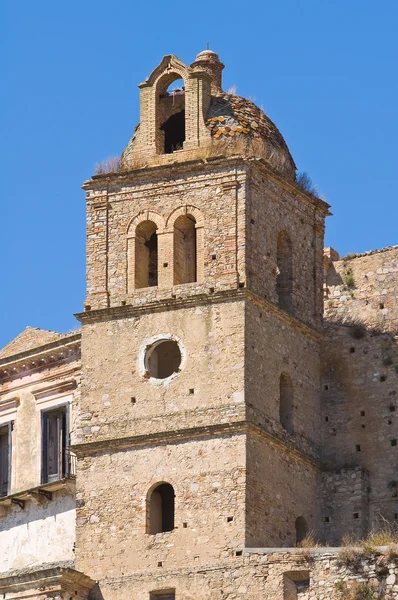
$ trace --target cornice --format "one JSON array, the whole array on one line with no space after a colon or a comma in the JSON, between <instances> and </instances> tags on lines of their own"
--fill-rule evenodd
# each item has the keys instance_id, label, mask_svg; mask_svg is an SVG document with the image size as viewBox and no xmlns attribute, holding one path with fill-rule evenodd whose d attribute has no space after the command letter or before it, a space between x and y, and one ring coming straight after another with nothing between
<instances>
[{"instance_id":1,"label":"cornice","mask_svg":"<svg viewBox=\"0 0 398 600\"><path fill-rule=\"evenodd\" d=\"M182 298L166 298L141 305L123 305L88 311L74 315L83 325L113 319L118 319L136 317L146 314L161 312L169 310L176 310L198 306L228 302L236 302L248 300L279 319L317 342L321 342L322 336L321 329L320 331L290 315L271 302L248 289L237 288L237 289L221 291L208 294L200 294Z\"/></svg>"},{"instance_id":2,"label":"cornice","mask_svg":"<svg viewBox=\"0 0 398 600\"><path fill-rule=\"evenodd\" d=\"M234 422L182 429L127 437L107 439L71 445L71 449L80 458L97 455L110 452L121 451L133 448L139 448L178 443L195 440L222 437L228 437L247 434L252 434L265 440L271 445L280 449L299 460L308 464L317 469L321 469L320 461L295 447L294 443L287 440L283 440L259 426L244 420Z\"/></svg>"},{"instance_id":3,"label":"cornice","mask_svg":"<svg viewBox=\"0 0 398 600\"><path fill-rule=\"evenodd\" d=\"M123 181L130 181L134 178L134 182L159 174L161 177L163 170L179 170L182 172L203 169L210 170L209 167L225 165L232 166L240 165L244 167L254 165L261 166L262 170L266 172L269 177L291 193L297 195L308 204L320 210L324 216L328 216L332 214L329 210L330 206L327 202L300 188L295 182L288 179L272 168L263 158L249 157L238 155L227 156L222 155L203 159L189 159L183 162L166 162L162 164L152 165L129 170L124 170L112 173L95 175L89 180L85 181L81 188L85 190L93 190L97 188L107 188L110 183L118 180Z\"/></svg>"},{"instance_id":4,"label":"cornice","mask_svg":"<svg viewBox=\"0 0 398 600\"><path fill-rule=\"evenodd\" d=\"M92 589L95 584L93 580L84 574L74 569L74 561L64 561L59 563L45 564L0 574L0 593L5 594L22 592L26 590L43 588L50 586L54 586L60 590L65 590L71 593L73 587L77 588L87 593Z\"/></svg>"},{"instance_id":5,"label":"cornice","mask_svg":"<svg viewBox=\"0 0 398 600\"><path fill-rule=\"evenodd\" d=\"M39 371L44 368L50 368L63 363L71 358L80 359L80 346L81 334L79 332L47 344L4 358L0 360L0 384L12 379L32 374Z\"/></svg>"}]
</instances>

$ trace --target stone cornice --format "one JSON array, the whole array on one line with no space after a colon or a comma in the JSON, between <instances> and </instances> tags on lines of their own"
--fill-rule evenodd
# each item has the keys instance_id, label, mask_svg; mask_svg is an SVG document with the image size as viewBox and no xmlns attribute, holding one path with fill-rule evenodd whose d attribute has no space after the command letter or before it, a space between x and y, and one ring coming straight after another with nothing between
<instances>
[{"instance_id":1,"label":"stone cornice","mask_svg":"<svg viewBox=\"0 0 398 600\"><path fill-rule=\"evenodd\" d=\"M168 170L172 169L184 171L200 170L207 169L212 166L219 166L225 164L229 166L239 165L244 167L251 164L261 165L262 170L266 172L269 177L291 193L298 195L306 202L319 209L324 216L332 215L329 210L331 206L325 201L302 189L294 182L286 178L271 167L264 158L248 157L237 155L228 156L220 155L221 156L210 157L206 159L188 159L183 162L164 162L163 164L151 165L135 169L105 174L95 175L91 179L84 182L82 188L86 190L92 190L98 188L106 189L109 183L117 180L128 181L134 180L135 183L149 175L153 177L157 173L161 176L163 170Z\"/></svg>"},{"instance_id":2,"label":"stone cornice","mask_svg":"<svg viewBox=\"0 0 398 600\"><path fill-rule=\"evenodd\" d=\"M222 291L206 294L199 294L181 298L166 298L140 305L124 305L88 311L74 315L83 324L93 323L113 319L118 319L139 316L146 314L170 310L175 310L197 306L247 300L260 307L264 310L291 326L316 342L320 342L322 338L322 331L315 329L285 312L276 305L256 294L248 289L240 288Z\"/></svg>"},{"instance_id":3,"label":"stone cornice","mask_svg":"<svg viewBox=\"0 0 398 600\"><path fill-rule=\"evenodd\" d=\"M8 573L0 574L0 594L16 593L32 589L36 590L52 586L52 592L58 590L64 590L74 594L75 588L87 594L94 587L95 583L92 579L80 572L73 569L73 561L68 561L57 564L42 565L25 569L16 570ZM43 592L43 598L47 596Z\"/></svg>"},{"instance_id":4,"label":"stone cornice","mask_svg":"<svg viewBox=\"0 0 398 600\"><path fill-rule=\"evenodd\" d=\"M44 368L49 368L62 363L71 358L80 359L80 342L81 336L79 332L44 345L7 357L0 359L0 383L19 377L25 376L39 371Z\"/></svg>"},{"instance_id":5,"label":"stone cornice","mask_svg":"<svg viewBox=\"0 0 398 600\"><path fill-rule=\"evenodd\" d=\"M272 446L277 447L297 459L310 465L315 468L320 469L321 465L317 459L303 452L295 447L294 443L287 440L283 440L259 426L244 420L227 423L175 430L120 438L107 439L72 445L71 448L79 458L134 448L141 448L164 444L170 444L201 439L207 439L216 437L233 436L245 434L253 434L263 439Z\"/></svg>"}]
</instances>

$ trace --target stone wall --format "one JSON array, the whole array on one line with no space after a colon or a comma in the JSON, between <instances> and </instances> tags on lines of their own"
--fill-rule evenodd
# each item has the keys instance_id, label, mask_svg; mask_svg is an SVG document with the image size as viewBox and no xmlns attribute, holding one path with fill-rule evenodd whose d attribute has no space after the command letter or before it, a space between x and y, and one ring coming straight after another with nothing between
<instances>
[{"instance_id":1,"label":"stone wall","mask_svg":"<svg viewBox=\"0 0 398 600\"><path fill-rule=\"evenodd\" d=\"M164 299L189 297L195 295L236 288L240 280L245 280L244 263L244 216L245 170L241 161L226 160L213 162L205 165L201 162L191 165L183 164L154 169L144 169L129 175L120 174L113 178L101 177L85 184L87 192L87 291L86 308L94 309L125 304L139 306ZM196 221L198 244L198 279L196 284L185 284L173 286L174 248L173 237L174 221L182 214L193 214ZM158 286L134 290L135 230L138 224L146 220L154 222L157 228L158 250Z\"/></svg>"},{"instance_id":2,"label":"stone wall","mask_svg":"<svg viewBox=\"0 0 398 600\"><path fill-rule=\"evenodd\" d=\"M153 569L132 575L109 578L101 582L97 595L93 594L93 600L118 600L132 596L138 600L149 600L151 592L175 591L175 598L227 600L265 600L343 600L348 597L347 591L352 590L362 591L362 595L357 598L370 598L373 589L381 592L373 597L382 600L392 600L398 598L398 570L395 558L390 559L377 552L373 555L353 554L358 557L357 565L347 564L346 560L339 557L340 551L336 549L324 548L317 550L291 550L281 551L256 549L244 552L242 556L232 556L215 564L209 563L195 567L172 569Z\"/></svg>"},{"instance_id":3,"label":"stone wall","mask_svg":"<svg viewBox=\"0 0 398 600\"><path fill-rule=\"evenodd\" d=\"M298 453L294 452L258 435L249 435L247 443L246 529L246 547L288 547L296 545L296 518L303 517L307 525L307 531L316 536L319 531L319 516L320 510L319 493L319 467Z\"/></svg>"},{"instance_id":4,"label":"stone wall","mask_svg":"<svg viewBox=\"0 0 398 600\"><path fill-rule=\"evenodd\" d=\"M398 248L394 247L348 259L326 261L325 336L322 351L322 436L323 458L328 468L361 468L369 474L369 501L364 526L377 527L383 519L393 522L398 520L398 472L397 467L398 437L397 404L398 382L398 338L397 334L398 302ZM351 499L347 495L347 519L340 531L353 529L352 514L359 512L350 505ZM336 531L332 535L332 539L336 539Z\"/></svg>"},{"instance_id":5,"label":"stone wall","mask_svg":"<svg viewBox=\"0 0 398 600\"><path fill-rule=\"evenodd\" d=\"M246 233L247 239L246 259L247 263L247 284L256 294L278 304L276 285L278 271L277 258L277 242L279 233L285 231L290 239L292 248L292 273L293 287L292 302L293 306L292 313L300 320L318 328L320 327L323 309L322 300L323 270L322 258L324 231L324 220L327 213L327 205L311 196L299 191L296 187L286 181L270 177L264 165L253 163L247 183Z\"/></svg>"},{"instance_id":6,"label":"stone wall","mask_svg":"<svg viewBox=\"0 0 398 600\"><path fill-rule=\"evenodd\" d=\"M80 422L73 438L74 443L91 442L167 432L174 433L179 430L193 431L197 428L240 421L244 415L244 301L238 299L225 303L199 303L195 306L149 313L142 311L135 316L106 320L84 324L82 339L83 375ZM148 347L158 340L167 338L176 339L180 345L182 356L180 371L170 378L163 380L157 380L148 376L145 365L145 358Z\"/></svg>"},{"instance_id":7,"label":"stone wall","mask_svg":"<svg viewBox=\"0 0 398 600\"><path fill-rule=\"evenodd\" d=\"M315 459L320 460L320 405L319 396L320 386L319 367L320 363L319 352L321 338L310 329L305 327L282 311L274 310L271 304L247 301L246 305L245 334L246 345L245 364L245 386L248 418L257 425L261 425L281 442L292 446ZM289 376L292 382L293 424L293 434L283 429L280 420L280 379L283 372Z\"/></svg>"},{"instance_id":8,"label":"stone wall","mask_svg":"<svg viewBox=\"0 0 398 600\"><path fill-rule=\"evenodd\" d=\"M244 546L245 513L245 435L217 436L151 445L150 441L142 447L100 452L79 459L77 489L77 532L76 567L96 580L121 577L143 571L155 571L159 574L166 569L177 569L204 564L217 559L232 548ZM171 531L153 534L147 532L149 494L155 484L166 482L173 486L175 495L175 528ZM128 597L129 591L125 590L123 597Z\"/></svg>"},{"instance_id":9,"label":"stone wall","mask_svg":"<svg viewBox=\"0 0 398 600\"><path fill-rule=\"evenodd\" d=\"M322 483L320 489L322 512L323 531L319 539L326 540L331 545L339 545L345 537L359 539L366 537L369 529L369 481L368 472L360 467L333 470L325 470L322 475Z\"/></svg>"},{"instance_id":10,"label":"stone wall","mask_svg":"<svg viewBox=\"0 0 398 600\"><path fill-rule=\"evenodd\" d=\"M360 255L348 255L345 259L331 260L326 257L325 264L325 321L339 324L344 323L349 324L357 320L376 333L381 332L390 332L395 335L398 328L398 245L377 251L370 252Z\"/></svg>"}]
</instances>

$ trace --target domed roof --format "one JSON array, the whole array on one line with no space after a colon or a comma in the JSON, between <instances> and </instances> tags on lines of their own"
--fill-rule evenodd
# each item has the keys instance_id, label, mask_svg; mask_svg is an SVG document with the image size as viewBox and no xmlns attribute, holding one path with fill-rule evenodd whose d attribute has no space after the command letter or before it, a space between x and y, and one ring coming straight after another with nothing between
<instances>
[{"instance_id":1,"label":"domed roof","mask_svg":"<svg viewBox=\"0 0 398 600\"><path fill-rule=\"evenodd\" d=\"M188 67L173 55L167 55L144 82L140 84L143 122L136 129L121 158L122 167L133 164L135 152L152 156L162 154L161 149L163 144L165 154L172 153L177 161L186 159L187 153L178 154L178 150L187 149L190 159L200 145L202 155L204 147L208 148L209 156L224 155L239 155L262 158L273 168L289 179L295 179L296 167L285 141L275 124L251 101L237 95L223 92L222 87L221 74L224 67L216 53L210 50L204 50L197 55L195 62ZM184 87L180 89L167 89L175 77L184 79ZM204 115L204 123L210 134L206 141L206 133L203 129L202 115ZM183 111L192 122L184 125ZM203 85L198 87L197 81L201 81ZM198 137L200 131L200 144Z\"/></svg>"},{"instance_id":2,"label":"domed roof","mask_svg":"<svg viewBox=\"0 0 398 600\"><path fill-rule=\"evenodd\" d=\"M296 166L283 137L274 123L266 116L262 110L251 101L234 94L222 92L216 96L212 96L206 119L206 125L210 131L213 139L226 140L232 138L244 137L264 142L265 155L264 157L272 166L289 177L295 177Z\"/></svg>"}]
</instances>

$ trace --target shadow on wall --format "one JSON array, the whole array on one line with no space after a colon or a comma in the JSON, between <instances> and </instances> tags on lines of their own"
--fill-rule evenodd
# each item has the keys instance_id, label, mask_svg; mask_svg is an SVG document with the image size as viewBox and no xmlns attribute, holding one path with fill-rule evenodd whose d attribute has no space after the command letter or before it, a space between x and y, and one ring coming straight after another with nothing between
<instances>
[{"instance_id":1,"label":"shadow on wall","mask_svg":"<svg viewBox=\"0 0 398 600\"><path fill-rule=\"evenodd\" d=\"M99 587L98 582L91 591L88 597L88 600L104 600L104 597Z\"/></svg>"}]
</instances>

